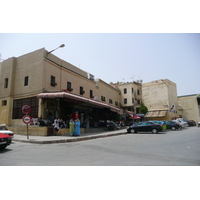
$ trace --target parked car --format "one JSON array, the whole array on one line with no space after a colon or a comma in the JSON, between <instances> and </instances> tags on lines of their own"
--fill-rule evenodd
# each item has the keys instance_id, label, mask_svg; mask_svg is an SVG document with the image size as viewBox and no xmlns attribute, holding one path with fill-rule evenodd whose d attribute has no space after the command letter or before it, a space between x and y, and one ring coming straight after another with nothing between
<instances>
[{"instance_id":1,"label":"parked car","mask_svg":"<svg viewBox=\"0 0 200 200\"><path fill-rule=\"evenodd\" d=\"M183 122L185 127L189 127L188 123L186 122L188 121L182 118L178 118L176 119L182 122Z\"/></svg>"},{"instance_id":2,"label":"parked car","mask_svg":"<svg viewBox=\"0 0 200 200\"><path fill-rule=\"evenodd\" d=\"M14 133L12 131L8 130L6 126L4 125L6 124L0 124L0 132L8 135L11 136L12 139L14 137Z\"/></svg>"},{"instance_id":3,"label":"parked car","mask_svg":"<svg viewBox=\"0 0 200 200\"><path fill-rule=\"evenodd\" d=\"M165 122L163 121L150 120L150 122L152 122L156 124L158 124L162 126L163 130L166 130L167 129L166 126Z\"/></svg>"},{"instance_id":4,"label":"parked car","mask_svg":"<svg viewBox=\"0 0 200 200\"><path fill-rule=\"evenodd\" d=\"M189 128L191 126L196 126L196 122L193 120L185 120L188 124Z\"/></svg>"},{"instance_id":5,"label":"parked car","mask_svg":"<svg viewBox=\"0 0 200 200\"><path fill-rule=\"evenodd\" d=\"M166 120L162 121L165 122L167 130L168 129L170 129L174 131L175 130L181 128L180 124L171 120Z\"/></svg>"},{"instance_id":6,"label":"parked car","mask_svg":"<svg viewBox=\"0 0 200 200\"><path fill-rule=\"evenodd\" d=\"M0 133L0 149L4 149L9 145L10 145L12 140L11 136L8 135L3 133Z\"/></svg>"},{"instance_id":7,"label":"parked car","mask_svg":"<svg viewBox=\"0 0 200 200\"><path fill-rule=\"evenodd\" d=\"M152 122L148 121L144 121L146 122L139 122L138 124L134 124L131 126L127 128L127 132L130 133L144 132L148 132L157 133L162 131L163 130L162 125L156 124Z\"/></svg>"},{"instance_id":8,"label":"parked car","mask_svg":"<svg viewBox=\"0 0 200 200\"><path fill-rule=\"evenodd\" d=\"M179 119L174 119L176 120L172 120L172 121L180 124L181 128L184 128L189 125L185 122Z\"/></svg>"}]
</instances>

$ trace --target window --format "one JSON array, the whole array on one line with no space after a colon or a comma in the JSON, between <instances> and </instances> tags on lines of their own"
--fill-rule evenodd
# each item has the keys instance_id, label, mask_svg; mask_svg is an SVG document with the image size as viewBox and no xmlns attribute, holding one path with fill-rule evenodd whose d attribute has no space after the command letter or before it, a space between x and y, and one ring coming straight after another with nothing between
<instances>
[{"instance_id":1,"label":"window","mask_svg":"<svg viewBox=\"0 0 200 200\"><path fill-rule=\"evenodd\" d=\"M109 103L112 104L113 103L112 99L109 99Z\"/></svg>"},{"instance_id":2,"label":"window","mask_svg":"<svg viewBox=\"0 0 200 200\"><path fill-rule=\"evenodd\" d=\"M67 89L71 89L71 82L67 82Z\"/></svg>"},{"instance_id":3,"label":"window","mask_svg":"<svg viewBox=\"0 0 200 200\"><path fill-rule=\"evenodd\" d=\"M8 88L8 78L6 78L4 84L4 88Z\"/></svg>"},{"instance_id":4,"label":"window","mask_svg":"<svg viewBox=\"0 0 200 200\"><path fill-rule=\"evenodd\" d=\"M118 106L118 102L116 101L115 100L115 105Z\"/></svg>"},{"instance_id":5,"label":"window","mask_svg":"<svg viewBox=\"0 0 200 200\"><path fill-rule=\"evenodd\" d=\"M80 86L80 94L82 95L86 92L82 89L84 88Z\"/></svg>"},{"instance_id":6,"label":"window","mask_svg":"<svg viewBox=\"0 0 200 200\"><path fill-rule=\"evenodd\" d=\"M90 98L94 98L93 93L92 89L91 91L90 89Z\"/></svg>"},{"instance_id":7,"label":"window","mask_svg":"<svg viewBox=\"0 0 200 200\"><path fill-rule=\"evenodd\" d=\"M127 98L124 99L124 104L127 104Z\"/></svg>"},{"instance_id":8,"label":"window","mask_svg":"<svg viewBox=\"0 0 200 200\"><path fill-rule=\"evenodd\" d=\"M23 119L21 118L25 115L22 111L22 107L25 105L30 105L30 106L32 109L31 113L29 115L32 117L38 117L38 105L39 99L35 97L31 97L31 98L18 99L13 101L13 108L12 119Z\"/></svg>"},{"instance_id":9,"label":"window","mask_svg":"<svg viewBox=\"0 0 200 200\"><path fill-rule=\"evenodd\" d=\"M57 84L55 78L56 77L51 75L50 84L51 86L55 87Z\"/></svg>"},{"instance_id":10,"label":"window","mask_svg":"<svg viewBox=\"0 0 200 200\"><path fill-rule=\"evenodd\" d=\"M2 106L6 106L7 104L7 100L3 100L2 102Z\"/></svg>"},{"instance_id":11,"label":"window","mask_svg":"<svg viewBox=\"0 0 200 200\"><path fill-rule=\"evenodd\" d=\"M132 93L134 93L134 88L132 88Z\"/></svg>"},{"instance_id":12,"label":"window","mask_svg":"<svg viewBox=\"0 0 200 200\"><path fill-rule=\"evenodd\" d=\"M132 102L134 105L134 98L132 98Z\"/></svg>"},{"instance_id":13,"label":"window","mask_svg":"<svg viewBox=\"0 0 200 200\"><path fill-rule=\"evenodd\" d=\"M127 94L127 88L124 88L124 94Z\"/></svg>"},{"instance_id":14,"label":"window","mask_svg":"<svg viewBox=\"0 0 200 200\"><path fill-rule=\"evenodd\" d=\"M105 97L103 96L101 96L101 101L106 101Z\"/></svg>"},{"instance_id":15,"label":"window","mask_svg":"<svg viewBox=\"0 0 200 200\"><path fill-rule=\"evenodd\" d=\"M28 86L28 82L29 78L27 75L24 79L24 86Z\"/></svg>"},{"instance_id":16,"label":"window","mask_svg":"<svg viewBox=\"0 0 200 200\"><path fill-rule=\"evenodd\" d=\"M137 94L140 95L140 91L138 90L137 89Z\"/></svg>"}]
</instances>

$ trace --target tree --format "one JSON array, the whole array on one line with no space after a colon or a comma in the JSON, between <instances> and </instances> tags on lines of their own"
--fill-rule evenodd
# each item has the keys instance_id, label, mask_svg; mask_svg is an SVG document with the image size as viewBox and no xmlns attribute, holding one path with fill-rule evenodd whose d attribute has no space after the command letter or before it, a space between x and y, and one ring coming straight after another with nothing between
<instances>
[{"instance_id":1,"label":"tree","mask_svg":"<svg viewBox=\"0 0 200 200\"><path fill-rule=\"evenodd\" d=\"M148 108L143 104L145 103L141 103L141 105L139 109L141 110L139 111L143 114L146 114L148 112Z\"/></svg>"}]
</instances>

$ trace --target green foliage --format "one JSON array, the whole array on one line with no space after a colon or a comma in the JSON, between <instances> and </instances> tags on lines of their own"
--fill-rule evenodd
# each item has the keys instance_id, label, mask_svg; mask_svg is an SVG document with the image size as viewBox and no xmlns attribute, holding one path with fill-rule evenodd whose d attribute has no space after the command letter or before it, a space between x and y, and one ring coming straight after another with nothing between
<instances>
[{"instance_id":1,"label":"green foliage","mask_svg":"<svg viewBox=\"0 0 200 200\"><path fill-rule=\"evenodd\" d=\"M145 103L141 103L140 110L140 111L142 114L146 114L148 112L148 108L143 104Z\"/></svg>"}]
</instances>

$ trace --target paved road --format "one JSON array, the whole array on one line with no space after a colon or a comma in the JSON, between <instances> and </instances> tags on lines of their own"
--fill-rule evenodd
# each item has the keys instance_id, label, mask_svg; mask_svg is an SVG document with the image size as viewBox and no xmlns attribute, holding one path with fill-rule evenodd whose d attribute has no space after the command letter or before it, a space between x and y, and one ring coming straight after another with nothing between
<instances>
[{"instance_id":1,"label":"paved road","mask_svg":"<svg viewBox=\"0 0 200 200\"><path fill-rule=\"evenodd\" d=\"M128 134L104 138L90 140L70 143L50 144L32 144L28 143L14 142L4 150L0 150L0 166L200 166L200 128L196 127L191 127L183 130L173 131L169 131L158 134L146 133Z\"/></svg>"}]
</instances>

